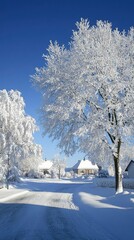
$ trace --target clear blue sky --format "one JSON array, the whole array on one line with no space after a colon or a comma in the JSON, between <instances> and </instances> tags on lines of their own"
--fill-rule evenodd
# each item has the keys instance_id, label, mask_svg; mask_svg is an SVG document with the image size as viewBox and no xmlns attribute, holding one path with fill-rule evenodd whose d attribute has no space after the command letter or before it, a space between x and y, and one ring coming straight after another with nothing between
<instances>
[{"instance_id":1,"label":"clear blue sky","mask_svg":"<svg viewBox=\"0 0 134 240\"><path fill-rule=\"evenodd\" d=\"M56 40L61 44L67 45L72 34L72 29L75 29L75 23L81 19L79 18L89 18L91 25L96 23L96 20L107 20L112 23L113 27L117 27L120 30L127 30L132 26L134 26L134 0L56 0L0 0L0 89L17 89L21 92L26 104L26 113L31 115L38 121L39 117L38 110L41 104L41 95L32 86L30 82L30 75L34 74L36 66L41 67L44 63L41 55L46 52L50 40L54 41ZM42 138L41 130L35 137L37 143L42 144L44 151L44 157L50 159L59 151L56 147L56 143L52 143L48 137ZM85 155L78 154L68 159L68 164L69 166L73 165L77 160Z\"/></svg>"}]
</instances>

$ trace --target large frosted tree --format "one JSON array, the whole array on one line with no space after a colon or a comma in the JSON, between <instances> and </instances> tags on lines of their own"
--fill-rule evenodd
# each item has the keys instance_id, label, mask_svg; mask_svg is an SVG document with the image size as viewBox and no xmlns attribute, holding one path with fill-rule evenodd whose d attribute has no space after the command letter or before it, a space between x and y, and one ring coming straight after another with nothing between
<instances>
[{"instance_id":1,"label":"large frosted tree","mask_svg":"<svg viewBox=\"0 0 134 240\"><path fill-rule=\"evenodd\" d=\"M117 193L122 192L122 183L120 165L120 153L122 141L125 141L126 137L134 134L134 45L134 28L132 28L126 33L125 31L121 32L117 29L113 30L111 24L107 22L98 21L96 26L90 26L88 21L83 19L77 24L77 30L73 31L73 35L68 50L63 46L60 47L57 42L55 43L50 42L48 50L48 54L44 56L45 62L45 66L41 68L36 68L36 74L33 76L34 84L40 88L44 98L44 103L42 107L42 123L44 127L44 133L48 133L54 139L58 139L60 147L68 154L73 154L76 150L80 150L89 155L94 156L96 160L102 149L108 151L113 159L115 168L116 188Z\"/></svg>"}]
</instances>

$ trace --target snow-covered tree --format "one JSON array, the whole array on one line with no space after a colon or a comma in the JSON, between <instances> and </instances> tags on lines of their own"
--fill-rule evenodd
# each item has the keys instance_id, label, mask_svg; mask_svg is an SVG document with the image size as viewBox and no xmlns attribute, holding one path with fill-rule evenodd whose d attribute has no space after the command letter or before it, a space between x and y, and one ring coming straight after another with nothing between
<instances>
[{"instance_id":1,"label":"snow-covered tree","mask_svg":"<svg viewBox=\"0 0 134 240\"><path fill-rule=\"evenodd\" d=\"M8 179L10 171L11 172L16 172L12 169L16 168L15 169L19 168L20 162L23 159L34 153L35 145L33 141L34 140L33 135L33 134L37 129L37 125L36 127L35 121L32 117L25 114L25 109L24 111L25 104L20 92L12 90L8 92L5 90L1 90L0 93L0 143L1 141L0 148L0 165L1 171Z\"/></svg>"},{"instance_id":2,"label":"snow-covered tree","mask_svg":"<svg viewBox=\"0 0 134 240\"><path fill-rule=\"evenodd\" d=\"M52 175L56 176L57 175L59 179L63 176L64 176L65 172L66 163L65 159L62 159L59 154L56 154L53 159L52 161L53 163L51 170L51 175L54 176Z\"/></svg>"},{"instance_id":3,"label":"snow-covered tree","mask_svg":"<svg viewBox=\"0 0 134 240\"><path fill-rule=\"evenodd\" d=\"M33 143L26 147L28 148L26 152L27 153L23 155L22 154L23 158L21 157L20 161L18 163L19 169L26 174L27 174L31 171L36 172L38 171L39 164L42 162L43 158L42 153L42 149L41 145Z\"/></svg>"},{"instance_id":4,"label":"snow-covered tree","mask_svg":"<svg viewBox=\"0 0 134 240\"><path fill-rule=\"evenodd\" d=\"M122 141L125 141L126 137L134 134L134 71L134 28L132 28L126 33L125 31L121 32L117 29L113 30L111 24L107 22L97 21L96 26L90 26L88 21L83 19L77 24L77 30L73 31L73 35L71 41L69 49L65 49L65 47L51 42L48 51L48 55L44 56L45 60L45 66L41 68L36 68L36 74L33 76L34 82L42 91L44 99L44 104L42 108L42 123L45 129L44 133L49 133L50 137L59 140L59 147L63 149L68 154L73 154L76 150L80 150L91 156L94 156L97 161L97 155L101 155L101 149L108 149L114 162L116 183L116 192L122 192L122 183L120 167L120 153Z\"/></svg>"}]
</instances>

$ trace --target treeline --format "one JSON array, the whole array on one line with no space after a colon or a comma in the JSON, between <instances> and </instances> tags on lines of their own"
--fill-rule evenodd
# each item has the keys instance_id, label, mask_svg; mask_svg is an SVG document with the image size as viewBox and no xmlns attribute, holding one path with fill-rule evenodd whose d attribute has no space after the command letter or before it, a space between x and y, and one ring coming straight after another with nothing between
<instances>
[{"instance_id":1,"label":"treeline","mask_svg":"<svg viewBox=\"0 0 134 240\"><path fill-rule=\"evenodd\" d=\"M13 90L9 91L5 90L1 90L0 93L0 181L4 182L8 182L10 180L18 180L19 176L31 174L37 171L39 163L42 161L42 147L34 142L33 133L39 129L36 124L35 119L25 113L25 105L24 100L19 91L15 91Z\"/></svg>"}]
</instances>

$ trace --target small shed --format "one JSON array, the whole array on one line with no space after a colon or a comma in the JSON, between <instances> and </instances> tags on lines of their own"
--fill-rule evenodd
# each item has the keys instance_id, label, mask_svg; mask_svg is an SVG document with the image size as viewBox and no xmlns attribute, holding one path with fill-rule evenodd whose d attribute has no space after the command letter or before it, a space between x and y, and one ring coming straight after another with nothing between
<instances>
[{"instance_id":1,"label":"small shed","mask_svg":"<svg viewBox=\"0 0 134 240\"><path fill-rule=\"evenodd\" d=\"M53 164L52 161L48 160L46 160L42 162L39 166L39 171L44 173L45 174L49 173L49 171L51 168Z\"/></svg>"},{"instance_id":2,"label":"small shed","mask_svg":"<svg viewBox=\"0 0 134 240\"><path fill-rule=\"evenodd\" d=\"M85 160L86 159L82 160L79 160L72 168L72 169L74 172L75 173L80 174L78 175L89 174L95 174L97 173L99 169L97 165L98 164L91 164L93 163L89 160Z\"/></svg>"},{"instance_id":3,"label":"small shed","mask_svg":"<svg viewBox=\"0 0 134 240\"><path fill-rule=\"evenodd\" d=\"M134 178L134 160L131 160L125 170L125 172L129 173L128 174L129 179L130 178Z\"/></svg>"}]
</instances>

